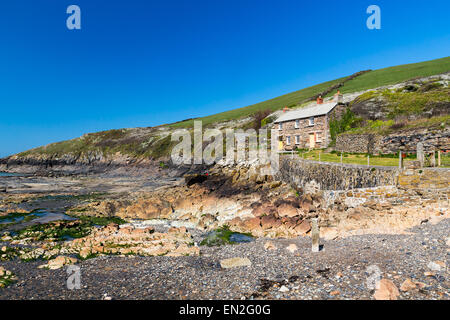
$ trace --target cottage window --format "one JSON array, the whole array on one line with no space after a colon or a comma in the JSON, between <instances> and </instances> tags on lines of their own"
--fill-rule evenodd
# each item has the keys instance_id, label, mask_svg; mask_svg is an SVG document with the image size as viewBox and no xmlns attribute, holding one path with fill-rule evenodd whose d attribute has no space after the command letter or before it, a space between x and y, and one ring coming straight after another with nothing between
<instances>
[{"instance_id":1,"label":"cottage window","mask_svg":"<svg viewBox=\"0 0 450 320\"><path fill-rule=\"evenodd\" d=\"M290 136L287 136L286 139L286 144L289 145L290 145Z\"/></svg>"},{"instance_id":2,"label":"cottage window","mask_svg":"<svg viewBox=\"0 0 450 320\"><path fill-rule=\"evenodd\" d=\"M282 123L279 123L279 130L282 130Z\"/></svg>"},{"instance_id":3,"label":"cottage window","mask_svg":"<svg viewBox=\"0 0 450 320\"><path fill-rule=\"evenodd\" d=\"M295 143L296 145L300 144L300 137L301 136L297 135L295 137Z\"/></svg>"},{"instance_id":4,"label":"cottage window","mask_svg":"<svg viewBox=\"0 0 450 320\"><path fill-rule=\"evenodd\" d=\"M316 140L317 142L321 142L321 133L317 132L319 133L316 133Z\"/></svg>"},{"instance_id":5,"label":"cottage window","mask_svg":"<svg viewBox=\"0 0 450 320\"><path fill-rule=\"evenodd\" d=\"M299 128L300 120L295 120L295 128L298 129Z\"/></svg>"},{"instance_id":6,"label":"cottage window","mask_svg":"<svg viewBox=\"0 0 450 320\"><path fill-rule=\"evenodd\" d=\"M314 126L314 117L310 117L309 120L309 124L310 126Z\"/></svg>"}]
</instances>

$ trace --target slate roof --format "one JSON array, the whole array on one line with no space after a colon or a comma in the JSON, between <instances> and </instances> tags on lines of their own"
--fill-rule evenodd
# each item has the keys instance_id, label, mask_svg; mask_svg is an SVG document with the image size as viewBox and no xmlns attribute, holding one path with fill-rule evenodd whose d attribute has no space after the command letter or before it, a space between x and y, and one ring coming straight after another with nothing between
<instances>
[{"instance_id":1,"label":"slate roof","mask_svg":"<svg viewBox=\"0 0 450 320\"><path fill-rule=\"evenodd\" d=\"M320 104L316 104L310 107L300 109L286 112L279 117L274 123L276 123L294 120L307 118L315 116L319 116L327 114L334 109L337 104L333 101L326 103Z\"/></svg>"}]
</instances>

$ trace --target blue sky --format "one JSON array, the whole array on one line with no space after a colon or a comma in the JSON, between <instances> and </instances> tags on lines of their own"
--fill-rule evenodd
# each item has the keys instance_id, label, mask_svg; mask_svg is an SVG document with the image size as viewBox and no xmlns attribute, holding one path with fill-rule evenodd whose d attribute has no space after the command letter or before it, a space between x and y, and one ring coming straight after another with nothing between
<instances>
[{"instance_id":1,"label":"blue sky","mask_svg":"<svg viewBox=\"0 0 450 320\"><path fill-rule=\"evenodd\" d=\"M152 126L215 113L248 105L315 84L366 69L372 69L445 57L450 53L450 0L331 1L195 0L119 0L115 1L97 0L19 0L2 2L0 9L0 157L49 143L77 137L85 133L117 128ZM66 25L66 7L76 3L81 9L82 30L67 30ZM366 29L366 8L373 3L381 7L382 30Z\"/></svg>"}]
</instances>

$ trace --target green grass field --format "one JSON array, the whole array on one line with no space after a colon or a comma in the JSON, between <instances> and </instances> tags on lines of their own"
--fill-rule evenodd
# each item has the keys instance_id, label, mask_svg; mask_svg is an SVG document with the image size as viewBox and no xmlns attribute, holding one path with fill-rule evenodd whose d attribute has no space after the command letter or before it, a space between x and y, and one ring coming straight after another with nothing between
<instances>
[{"instance_id":1,"label":"green grass field","mask_svg":"<svg viewBox=\"0 0 450 320\"><path fill-rule=\"evenodd\" d=\"M299 151L298 153L299 157L304 159L311 160L319 161L319 153L320 155L320 161L326 162L330 162L341 163L341 155L337 153L325 153L320 150L312 150L310 151ZM398 157L394 156L389 157L385 156L381 157L371 155L369 158L369 162L371 166L393 166L397 167L399 163ZM344 152L342 159L342 163L347 164L351 164L368 165L368 158L366 154L345 154ZM450 167L450 154L441 156L441 167ZM406 160L415 160L413 155L407 158Z\"/></svg>"},{"instance_id":2,"label":"green grass field","mask_svg":"<svg viewBox=\"0 0 450 320\"><path fill-rule=\"evenodd\" d=\"M398 83L411 79L419 77L425 77L450 71L450 57L443 58L434 60L411 64L402 65L398 66L375 70L362 75L361 76L347 82L339 89L343 93L350 93Z\"/></svg>"}]
</instances>

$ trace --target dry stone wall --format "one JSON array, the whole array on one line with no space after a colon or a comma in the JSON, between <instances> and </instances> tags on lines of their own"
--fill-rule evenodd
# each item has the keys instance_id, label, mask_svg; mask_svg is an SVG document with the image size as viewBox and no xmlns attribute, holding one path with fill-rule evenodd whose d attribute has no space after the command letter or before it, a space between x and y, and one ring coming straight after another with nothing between
<instances>
[{"instance_id":1,"label":"dry stone wall","mask_svg":"<svg viewBox=\"0 0 450 320\"><path fill-rule=\"evenodd\" d=\"M450 127L443 129L420 129L390 134L385 136L373 134L343 134L338 136L336 140L336 150L343 152L386 154L395 153L400 150L405 151L412 151L416 150L417 144L422 141L424 147L424 151L428 152L439 149L442 150L450 150Z\"/></svg>"},{"instance_id":2,"label":"dry stone wall","mask_svg":"<svg viewBox=\"0 0 450 320\"><path fill-rule=\"evenodd\" d=\"M280 169L278 173L278 178L283 181L290 184L295 188L303 188L312 182L316 183L321 190L348 190L358 188L365 188L390 185L396 185L398 169L394 167L380 167L333 163L328 163L292 158L286 156L280 158Z\"/></svg>"}]
</instances>

